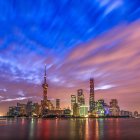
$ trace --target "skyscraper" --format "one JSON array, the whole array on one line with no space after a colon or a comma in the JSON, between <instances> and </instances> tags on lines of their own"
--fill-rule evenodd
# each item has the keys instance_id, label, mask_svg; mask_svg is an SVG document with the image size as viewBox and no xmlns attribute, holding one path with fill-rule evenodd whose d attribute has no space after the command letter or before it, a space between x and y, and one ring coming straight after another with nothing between
<instances>
[{"instance_id":1,"label":"skyscraper","mask_svg":"<svg viewBox=\"0 0 140 140\"><path fill-rule=\"evenodd\" d=\"M77 117L81 115L79 114L80 112L79 111L79 107L78 103L74 103L73 108L73 116Z\"/></svg>"},{"instance_id":2,"label":"skyscraper","mask_svg":"<svg viewBox=\"0 0 140 140\"><path fill-rule=\"evenodd\" d=\"M119 116L120 110L120 108L119 108L117 99L111 99L110 106L110 110L111 116Z\"/></svg>"},{"instance_id":3,"label":"skyscraper","mask_svg":"<svg viewBox=\"0 0 140 140\"><path fill-rule=\"evenodd\" d=\"M26 107L27 116L31 116L32 115L33 105L32 101L28 101Z\"/></svg>"},{"instance_id":4,"label":"skyscraper","mask_svg":"<svg viewBox=\"0 0 140 140\"><path fill-rule=\"evenodd\" d=\"M56 99L56 110L59 110L60 108L60 99Z\"/></svg>"},{"instance_id":5,"label":"skyscraper","mask_svg":"<svg viewBox=\"0 0 140 140\"><path fill-rule=\"evenodd\" d=\"M47 93L48 85L46 81L46 66L45 64L45 68L44 79L44 83L42 84L43 90L43 100L46 101L47 99Z\"/></svg>"},{"instance_id":6,"label":"skyscraper","mask_svg":"<svg viewBox=\"0 0 140 140\"><path fill-rule=\"evenodd\" d=\"M43 100L41 102L42 111L42 115L46 115L48 111L49 110L53 110L54 108L54 107L50 100L47 99L47 93L48 85L46 81L46 65L45 67L44 80L43 85L42 83L43 91Z\"/></svg>"},{"instance_id":7,"label":"skyscraper","mask_svg":"<svg viewBox=\"0 0 140 140\"><path fill-rule=\"evenodd\" d=\"M88 106L82 105L84 106L80 106L79 112L81 117L88 117Z\"/></svg>"},{"instance_id":8,"label":"skyscraper","mask_svg":"<svg viewBox=\"0 0 140 140\"><path fill-rule=\"evenodd\" d=\"M76 102L76 95L71 95L71 109L73 112L73 106Z\"/></svg>"},{"instance_id":9,"label":"skyscraper","mask_svg":"<svg viewBox=\"0 0 140 140\"><path fill-rule=\"evenodd\" d=\"M82 89L78 89L77 92L77 101L79 106L85 105L85 100L84 96L83 91Z\"/></svg>"},{"instance_id":10,"label":"skyscraper","mask_svg":"<svg viewBox=\"0 0 140 140\"><path fill-rule=\"evenodd\" d=\"M91 113L95 108L94 95L94 79L92 78L90 78L90 92L89 105L90 109L89 110Z\"/></svg>"}]
</instances>

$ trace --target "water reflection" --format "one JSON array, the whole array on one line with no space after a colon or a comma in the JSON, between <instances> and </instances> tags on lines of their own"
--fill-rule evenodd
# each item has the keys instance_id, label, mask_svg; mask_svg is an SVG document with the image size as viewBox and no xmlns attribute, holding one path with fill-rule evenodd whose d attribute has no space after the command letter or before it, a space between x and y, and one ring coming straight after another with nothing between
<instances>
[{"instance_id":1,"label":"water reflection","mask_svg":"<svg viewBox=\"0 0 140 140\"><path fill-rule=\"evenodd\" d=\"M58 134L58 129L57 131L58 125L58 121L60 120L56 119L55 121L54 134L56 138Z\"/></svg>"},{"instance_id":2,"label":"water reflection","mask_svg":"<svg viewBox=\"0 0 140 140\"><path fill-rule=\"evenodd\" d=\"M117 119L110 119L108 120L109 124L108 128L109 128L108 132L108 136L111 138L113 138L115 135L116 139L120 139L120 128L121 130L120 125L120 119L116 118Z\"/></svg>"},{"instance_id":3,"label":"water reflection","mask_svg":"<svg viewBox=\"0 0 140 140\"><path fill-rule=\"evenodd\" d=\"M95 129L96 133L95 132L96 139L99 139L99 129L98 120L96 118L96 131Z\"/></svg>"},{"instance_id":4,"label":"water reflection","mask_svg":"<svg viewBox=\"0 0 140 140\"><path fill-rule=\"evenodd\" d=\"M88 118L86 118L85 127L85 139L89 139L89 125L88 122L89 124Z\"/></svg>"},{"instance_id":5,"label":"water reflection","mask_svg":"<svg viewBox=\"0 0 140 140\"><path fill-rule=\"evenodd\" d=\"M32 139L34 137L35 127L35 120L32 118L30 122L29 131L29 139Z\"/></svg>"},{"instance_id":6,"label":"water reflection","mask_svg":"<svg viewBox=\"0 0 140 140\"><path fill-rule=\"evenodd\" d=\"M140 126L140 119L92 119L88 118L78 119L29 119L23 118L25 119L14 119L0 120L0 140L11 140L9 139L16 140L51 140L55 139L57 140L61 139L68 140L91 140L114 139L118 140L123 139L128 139L132 137L136 139L140 137L140 132L139 134Z\"/></svg>"},{"instance_id":7,"label":"water reflection","mask_svg":"<svg viewBox=\"0 0 140 140\"><path fill-rule=\"evenodd\" d=\"M104 135L104 119L100 118L99 120L98 118L98 125L99 123L98 127L99 139L103 139Z\"/></svg>"}]
</instances>

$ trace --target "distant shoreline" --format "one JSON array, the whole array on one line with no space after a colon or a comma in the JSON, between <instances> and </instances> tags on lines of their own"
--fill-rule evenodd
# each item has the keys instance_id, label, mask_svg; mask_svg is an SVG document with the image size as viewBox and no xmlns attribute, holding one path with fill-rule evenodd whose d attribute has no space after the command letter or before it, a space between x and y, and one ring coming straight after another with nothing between
<instances>
[{"instance_id":1,"label":"distant shoreline","mask_svg":"<svg viewBox=\"0 0 140 140\"><path fill-rule=\"evenodd\" d=\"M98 119L103 118L101 119L112 118L135 118L137 117L123 116L114 116L100 117L89 117L91 116L87 117L58 117L54 116L40 117L32 117L18 116L17 117L11 116L0 116L0 119L4 119L13 118L24 118L31 119L29 118L33 119L31 118L42 119L40 118L45 119L60 119L58 118L62 119L60 118L65 119L77 119L88 118L92 118L90 119L94 118L92 119Z\"/></svg>"}]
</instances>

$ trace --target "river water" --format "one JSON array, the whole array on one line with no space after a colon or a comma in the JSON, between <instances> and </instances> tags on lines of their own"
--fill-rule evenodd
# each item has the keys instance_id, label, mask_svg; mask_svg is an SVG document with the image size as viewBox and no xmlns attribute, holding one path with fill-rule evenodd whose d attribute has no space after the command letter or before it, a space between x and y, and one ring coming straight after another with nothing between
<instances>
[{"instance_id":1,"label":"river water","mask_svg":"<svg viewBox=\"0 0 140 140\"><path fill-rule=\"evenodd\" d=\"M140 140L140 119L126 118L122 118L96 119L89 118L77 119L33 119L20 118L16 119L6 119L0 120L0 140Z\"/></svg>"}]
</instances>

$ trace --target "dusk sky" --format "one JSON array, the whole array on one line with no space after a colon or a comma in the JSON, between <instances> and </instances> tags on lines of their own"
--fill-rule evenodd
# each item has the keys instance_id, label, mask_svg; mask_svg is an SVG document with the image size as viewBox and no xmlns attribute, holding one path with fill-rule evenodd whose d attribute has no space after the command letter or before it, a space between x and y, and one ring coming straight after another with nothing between
<instances>
[{"instance_id":1,"label":"dusk sky","mask_svg":"<svg viewBox=\"0 0 140 140\"><path fill-rule=\"evenodd\" d=\"M70 106L70 94L77 94L77 89L82 88L84 92L88 106L89 90L89 78L94 76L95 82L95 101L103 97L107 103L114 98L118 99L118 102L121 110L140 111L140 0L66 0L1 0L0 3L0 114L4 113L8 111L8 106L14 106L18 102L25 103L29 100L39 103L42 98L42 89L41 85L43 81L44 69L45 63L47 66L47 81L49 85L48 92L48 98L55 102L55 98L61 98L61 108Z\"/></svg>"}]
</instances>

